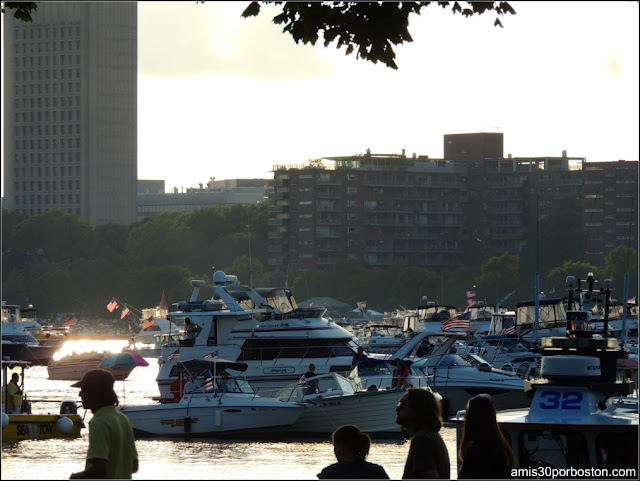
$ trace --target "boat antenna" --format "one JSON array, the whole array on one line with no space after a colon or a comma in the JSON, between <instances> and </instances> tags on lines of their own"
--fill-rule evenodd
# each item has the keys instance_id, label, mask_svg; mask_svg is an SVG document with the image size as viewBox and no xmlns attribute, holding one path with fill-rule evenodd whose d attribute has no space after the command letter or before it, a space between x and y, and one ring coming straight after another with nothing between
<instances>
[{"instance_id":1,"label":"boat antenna","mask_svg":"<svg viewBox=\"0 0 640 481\"><path fill-rule=\"evenodd\" d=\"M249 285L252 289L253 286L252 273L252 263L251 242L250 221L249 209L248 211L247 209L247 218L248 238L248 242L249 264Z\"/></svg>"}]
</instances>

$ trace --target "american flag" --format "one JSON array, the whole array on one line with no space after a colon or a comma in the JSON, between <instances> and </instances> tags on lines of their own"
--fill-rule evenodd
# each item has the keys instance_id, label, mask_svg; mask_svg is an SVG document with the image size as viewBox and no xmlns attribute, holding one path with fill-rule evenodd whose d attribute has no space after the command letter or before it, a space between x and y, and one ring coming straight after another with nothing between
<instances>
[{"instance_id":1,"label":"american flag","mask_svg":"<svg viewBox=\"0 0 640 481\"><path fill-rule=\"evenodd\" d=\"M306 382L306 378L304 374L303 374L300 379L299 378L298 384L305 384Z\"/></svg>"},{"instance_id":2,"label":"american flag","mask_svg":"<svg viewBox=\"0 0 640 481\"><path fill-rule=\"evenodd\" d=\"M447 320L441 322L441 326L443 331L448 331L455 328L462 328L464 329L469 328L470 316L470 312L466 312Z\"/></svg>"},{"instance_id":3,"label":"american flag","mask_svg":"<svg viewBox=\"0 0 640 481\"><path fill-rule=\"evenodd\" d=\"M167 357L167 361L170 361L174 359L180 359L180 353L179 349L177 350L168 356Z\"/></svg>"},{"instance_id":4,"label":"american flag","mask_svg":"<svg viewBox=\"0 0 640 481\"><path fill-rule=\"evenodd\" d=\"M357 308L360 309L366 309L367 305L367 301L365 300L366 301L361 301L357 302Z\"/></svg>"},{"instance_id":5,"label":"american flag","mask_svg":"<svg viewBox=\"0 0 640 481\"><path fill-rule=\"evenodd\" d=\"M204 358L209 359L218 358L218 351L214 351L214 352L209 353L204 356Z\"/></svg>"},{"instance_id":6,"label":"american flag","mask_svg":"<svg viewBox=\"0 0 640 481\"><path fill-rule=\"evenodd\" d=\"M149 319L143 320L143 322L141 324L142 329L146 329L151 326L155 325L155 321L152 315Z\"/></svg>"},{"instance_id":7,"label":"american flag","mask_svg":"<svg viewBox=\"0 0 640 481\"><path fill-rule=\"evenodd\" d=\"M117 308L119 307L117 302L116 302L115 298L112 298L112 299L106 306L109 311L112 312Z\"/></svg>"},{"instance_id":8,"label":"american flag","mask_svg":"<svg viewBox=\"0 0 640 481\"><path fill-rule=\"evenodd\" d=\"M468 290L467 292L466 290L466 295L467 299L470 299L475 298L475 291Z\"/></svg>"},{"instance_id":9,"label":"american flag","mask_svg":"<svg viewBox=\"0 0 640 481\"><path fill-rule=\"evenodd\" d=\"M208 370L205 376L202 386L205 392L213 391L213 377L210 370Z\"/></svg>"},{"instance_id":10,"label":"american flag","mask_svg":"<svg viewBox=\"0 0 640 481\"><path fill-rule=\"evenodd\" d=\"M513 318L507 317L509 318L506 318L503 324L503 326L501 334L515 334L515 324Z\"/></svg>"},{"instance_id":11,"label":"american flag","mask_svg":"<svg viewBox=\"0 0 640 481\"><path fill-rule=\"evenodd\" d=\"M130 313L130 309L125 305L123 309L122 308L121 319L123 319Z\"/></svg>"}]
</instances>

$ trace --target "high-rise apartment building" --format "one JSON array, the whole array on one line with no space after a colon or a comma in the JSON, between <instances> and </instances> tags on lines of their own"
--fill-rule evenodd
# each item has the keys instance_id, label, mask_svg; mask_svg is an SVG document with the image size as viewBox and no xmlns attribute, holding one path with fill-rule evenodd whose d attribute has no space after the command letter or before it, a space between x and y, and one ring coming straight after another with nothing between
<instances>
[{"instance_id":1,"label":"high-rise apartment building","mask_svg":"<svg viewBox=\"0 0 640 481\"><path fill-rule=\"evenodd\" d=\"M128 224L136 221L137 165L137 6L135 2L40 2L31 22L20 22L8 13L2 16L5 54L4 77L4 208L35 215L55 208L77 215L94 226L110 222Z\"/></svg>"},{"instance_id":2,"label":"high-rise apartment building","mask_svg":"<svg viewBox=\"0 0 640 481\"><path fill-rule=\"evenodd\" d=\"M582 225L584 242L585 260L597 266L604 266L606 254L619 245L627 246L638 251L638 162L621 160L616 162L595 162L587 164L583 173L584 180Z\"/></svg>"},{"instance_id":3,"label":"high-rise apartment building","mask_svg":"<svg viewBox=\"0 0 640 481\"><path fill-rule=\"evenodd\" d=\"M269 268L296 276L302 272L333 265L343 260L353 260L371 266L389 266L396 262L428 268L440 272L466 265L476 265L505 252L522 254L539 222L549 215L561 199L575 202L575 209L585 220L593 214L587 209L590 196L606 196L602 226L608 221L605 231L594 229L591 236L598 232L602 247L587 247L584 260L600 267L604 264L604 254L627 240L637 245L637 208L627 204L637 201L637 161L622 163L587 163L585 157L568 157L566 151L557 157L503 157L503 134L489 133L452 134L444 137L444 159L433 159L423 156L365 154L347 157L327 158L304 165L274 165L273 191L270 195ZM592 186L601 186L597 194Z\"/></svg>"}]
</instances>

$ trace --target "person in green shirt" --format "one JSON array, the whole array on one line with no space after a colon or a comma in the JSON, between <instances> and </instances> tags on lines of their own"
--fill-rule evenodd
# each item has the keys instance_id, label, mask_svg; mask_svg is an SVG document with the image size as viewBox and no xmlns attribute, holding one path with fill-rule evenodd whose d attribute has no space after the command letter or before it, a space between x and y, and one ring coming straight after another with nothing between
<instances>
[{"instance_id":1,"label":"person in green shirt","mask_svg":"<svg viewBox=\"0 0 640 481\"><path fill-rule=\"evenodd\" d=\"M135 446L133 430L127 417L116 409L118 399L113 387L116 380L110 372L102 369L93 369L85 374L81 380L70 387L80 387L80 395L85 409L90 409L93 413L93 417L89 424L89 445L86 457L85 470L71 474L70 479L88 478L131 479L133 473L137 472L139 467L137 450Z\"/></svg>"}]
</instances>

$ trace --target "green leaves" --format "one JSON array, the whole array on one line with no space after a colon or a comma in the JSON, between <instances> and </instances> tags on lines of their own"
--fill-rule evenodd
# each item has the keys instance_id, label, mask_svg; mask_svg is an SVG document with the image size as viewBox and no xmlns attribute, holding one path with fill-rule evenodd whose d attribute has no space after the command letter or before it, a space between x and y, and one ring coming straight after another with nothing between
<instances>
[{"instance_id":1,"label":"green leaves","mask_svg":"<svg viewBox=\"0 0 640 481\"><path fill-rule=\"evenodd\" d=\"M338 49L346 47L345 54L350 55L355 51L357 57L375 63L380 62L391 68L396 69L394 45L399 45L413 41L408 29L410 13L420 14L421 10L433 2L252 2L241 15L246 18L260 14L260 4L282 5L282 12L273 18L273 24L284 25L283 32L291 34L295 42L314 45L323 36L325 48L335 41ZM458 1L451 6L452 13L459 13L466 17L492 10L498 15L515 14L513 8L506 2L466 2L468 6L463 8ZM438 6L445 8L450 7L450 2L437 2ZM494 25L503 27L500 21L497 17Z\"/></svg>"}]
</instances>

